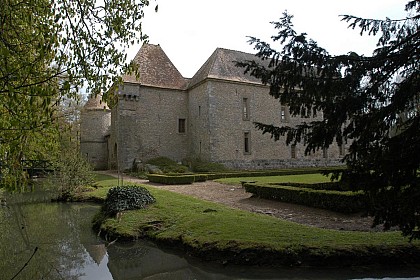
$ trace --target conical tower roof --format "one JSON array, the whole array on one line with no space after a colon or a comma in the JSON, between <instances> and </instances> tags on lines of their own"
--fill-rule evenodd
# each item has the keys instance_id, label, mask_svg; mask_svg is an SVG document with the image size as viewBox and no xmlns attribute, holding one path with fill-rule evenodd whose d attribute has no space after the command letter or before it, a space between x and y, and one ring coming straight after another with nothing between
<instances>
[{"instance_id":1,"label":"conical tower roof","mask_svg":"<svg viewBox=\"0 0 420 280\"><path fill-rule=\"evenodd\" d=\"M144 44L135 56L134 61L139 66L139 76L137 79L135 75L125 75L122 77L124 82L137 83L148 86L173 89L186 89L187 81L177 69L159 45L148 44Z\"/></svg>"},{"instance_id":2,"label":"conical tower roof","mask_svg":"<svg viewBox=\"0 0 420 280\"><path fill-rule=\"evenodd\" d=\"M102 101L102 97L101 95L97 95L95 96L90 96L88 100L84 106L83 109L88 111L93 110L109 110L109 106L108 108L106 101Z\"/></svg>"}]
</instances>

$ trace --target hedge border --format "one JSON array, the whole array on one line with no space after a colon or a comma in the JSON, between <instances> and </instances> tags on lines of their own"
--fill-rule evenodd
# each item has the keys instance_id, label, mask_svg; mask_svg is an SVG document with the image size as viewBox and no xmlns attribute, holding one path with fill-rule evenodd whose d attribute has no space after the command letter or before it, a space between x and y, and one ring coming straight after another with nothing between
<instances>
[{"instance_id":1,"label":"hedge border","mask_svg":"<svg viewBox=\"0 0 420 280\"><path fill-rule=\"evenodd\" d=\"M207 175L205 174L199 174L177 175L169 175L153 174L149 174L147 177L150 182L170 185L183 184L191 184L195 182L203 182L207 180Z\"/></svg>"},{"instance_id":2,"label":"hedge border","mask_svg":"<svg viewBox=\"0 0 420 280\"><path fill-rule=\"evenodd\" d=\"M363 192L340 191L328 190L318 190L306 188L301 188L289 186L275 186L267 184L245 183L244 186L245 190L253 195L261 198L297 204L339 212L348 214L360 212L365 210L365 202Z\"/></svg>"},{"instance_id":3,"label":"hedge border","mask_svg":"<svg viewBox=\"0 0 420 280\"><path fill-rule=\"evenodd\" d=\"M300 183L288 182L286 183L269 183L269 185L274 186L287 186L301 188L307 188L315 190L325 190L344 191L349 191L346 189L344 189L341 182L333 182L313 183Z\"/></svg>"},{"instance_id":4,"label":"hedge border","mask_svg":"<svg viewBox=\"0 0 420 280\"><path fill-rule=\"evenodd\" d=\"M148 174L147 176L149 181L155 183L167 184L171 185L176 184L191 184L195 182L203 182L207 180L212 180L224 178L247 177L270 176L284 176L289 175L312 174L337 171L344 169L341 167L332 167L314 168L309 168L291 169L269 170L239 171L232 172L212 173L184 174Z\"/></svg>"}]
</instances>

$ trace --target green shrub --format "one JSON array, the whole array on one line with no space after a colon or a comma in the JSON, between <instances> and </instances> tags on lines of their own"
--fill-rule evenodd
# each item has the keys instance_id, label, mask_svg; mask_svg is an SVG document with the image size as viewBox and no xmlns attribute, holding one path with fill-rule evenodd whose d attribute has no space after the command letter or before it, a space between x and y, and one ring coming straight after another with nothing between
<instances>
[{"instance_id":1,"label":"green shrub","mask_svg":"<svg viewBox=\"0 0 420 280\"><path fill-rule=\"evenodd\" d=\"M203 161L200 159L195 159L191 160L187 160L188 164L193 172L198 172L196 173L205 172L223 172L229 169L222 165L224 164L219 163Z\"/></svg>"},{"instance_id":2,"label":"green shrub","mask_svg":"<svg viewBox=\"0 0 420 280\"><path fill-rule=\"evenodd\" d=\"M116 187L113 187L109 189L108 193L103 206L103 210L106 215L113 216L122 211L129 210L141 209L146 207L146 205L150 204L155 202L155 199L146 188L139 186L120 186Z\"/></svg>"},{"instance_id":3,"label":"green shrub","mask_svg":"<svg viewBox=\"0 0 420 280\"><path fill-rule=\"evenodd\" d=\"M167 166L174 165L178 164L174 161L166 157L156 157L158 158L154 158L147 161L146 163L154 165L161 167L162 166Z\"/></svg>"},{"instance_id":4,"label":"green shrub","mask_svg":"<svg viewBox=\"0 0 420 280\"><path fill-rule=\"evenodd\" d=\"M209 175L205 174L196 174L178 175L172 174L170 175L166 174L162 175L158 174L150 174L149 173L148 178L150 182L158 183L171 185L180 184L191 184L195 182L203 182L207 180Z\"/></svg>"},{"instance_id":5,"label":"green shrub","mask_svg":"<svg viewBox=\"0 0 420 280\"><path fill-rule=\"evenodd\" d=\"M206 174L194 174L194 181L197 182L204 182L208 180L208 175Z\"/></svg>"},{"instance_id":6,"label":"green shrub","mask_svg":"<svg viewBox=\"0 0 420 280\"><path fill-rule=\"evenodd\" d=\"M64 151L60 156L52 165L54 172L48 175L44 182L45 187L51 189L56 189L60 195L58 199L64 201L73 199L73 196L85 187L93 183L94 173L91 165L86 158L79 153Z\"/></svg>"},{"instance_id":7,"label":"green shrub","mask_svg":"<svg viewBox=\"0 0 420 280\"><path fill-rule=\"evenodd\" d=\"M287 186L260 185L253 183L246 183L244 186L246 191L251 193L258 197L267 199L276 200L284 202L293 203L340 212L345 213L356 213L365 210L365 202L363 193L359 192L324 190L317 190L305 188L300 188Z\"/></svg>"},{"instance_id":8,"label":"green shrub","mask_svg":"<svg viewBox=\"0 0 420 280\"><path fill-rule=\"evenodd\" d=\"M166 157L160 157L152 159L151 159L146 162L148 164L156 166L165 173L184 173L188 171L188 167L187 167L176 162Z\"/></svg>"},{"instance_id":9,"label":"green shrub","mask_svg":"<svg viewBox=\"0 0 420 280\"><path fill-rule=\"evenodd\" d=\"M169 185L182 184L190 184L194 183L195 179L195 175L192 174L188 175L167 175L153 174L149 174L147 179L151 182L165 184Z\"/></svg>"}]
</instances>

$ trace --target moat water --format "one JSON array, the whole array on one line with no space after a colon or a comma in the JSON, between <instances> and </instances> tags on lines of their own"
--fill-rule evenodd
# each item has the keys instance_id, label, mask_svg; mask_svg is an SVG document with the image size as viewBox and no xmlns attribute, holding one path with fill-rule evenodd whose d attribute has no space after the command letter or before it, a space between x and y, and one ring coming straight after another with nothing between
<instances>
[{"instance_id":1,"label":"moat water","mask_svg":"<svg viewBox=\"0 0 420 280\"><path fill-rule=\"evenodd\" d=\"M87 279L91 280L134 279L296 279L420 279L420 267L399 268L391 267L364 267L340 269L290 268L279 269L228 265L223 266L215 263L204 263L179 251L168 248L161 248L150 242L141 241L130 243L109 242L98 237L91 229L92 217L100 210L98 205L82 203L44 203L49 196L45 193L30 194L9 196L1 202L0 213L0 279Z\"/></svg>"}]
</instances>

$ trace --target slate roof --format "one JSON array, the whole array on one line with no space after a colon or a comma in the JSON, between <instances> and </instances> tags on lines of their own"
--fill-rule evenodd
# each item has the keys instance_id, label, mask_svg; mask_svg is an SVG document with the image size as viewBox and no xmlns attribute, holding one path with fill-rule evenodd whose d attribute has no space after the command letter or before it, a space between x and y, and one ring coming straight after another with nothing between
<instances>
[{"instance_id":1,"label":"slate roof","mask_svg":"<svg viewBox=\"0 0 420 280\"><path fill-rule=\"evenodd\" d=\"M225 49L221 48L217 48L209 58L204 64L197 72L191 80L190 79L189 87L193 87L201 82L207 78L212 78L240 82L244 82L257 84L261 84L261 80L249 75L244 73L244 68L238 67L235 64L236 61L245 61L260 60L259 58L252 54L247 53L238 51Z\"/></svg>"},{"instance_id":2,"label":"slate roof","mask_svg":"<svg viewBox=\"0 0 420 280\"><path fill-rule=\"evenodd\" d=\"M159 45L148 44L144 44L135 56L134 61L139 65L139 78L136 79L135 75L123 75L123 82L138 83L142 85L164 88L185 90L187 86L187 81L176 68Z\"/></svg>"}]
</instances>

